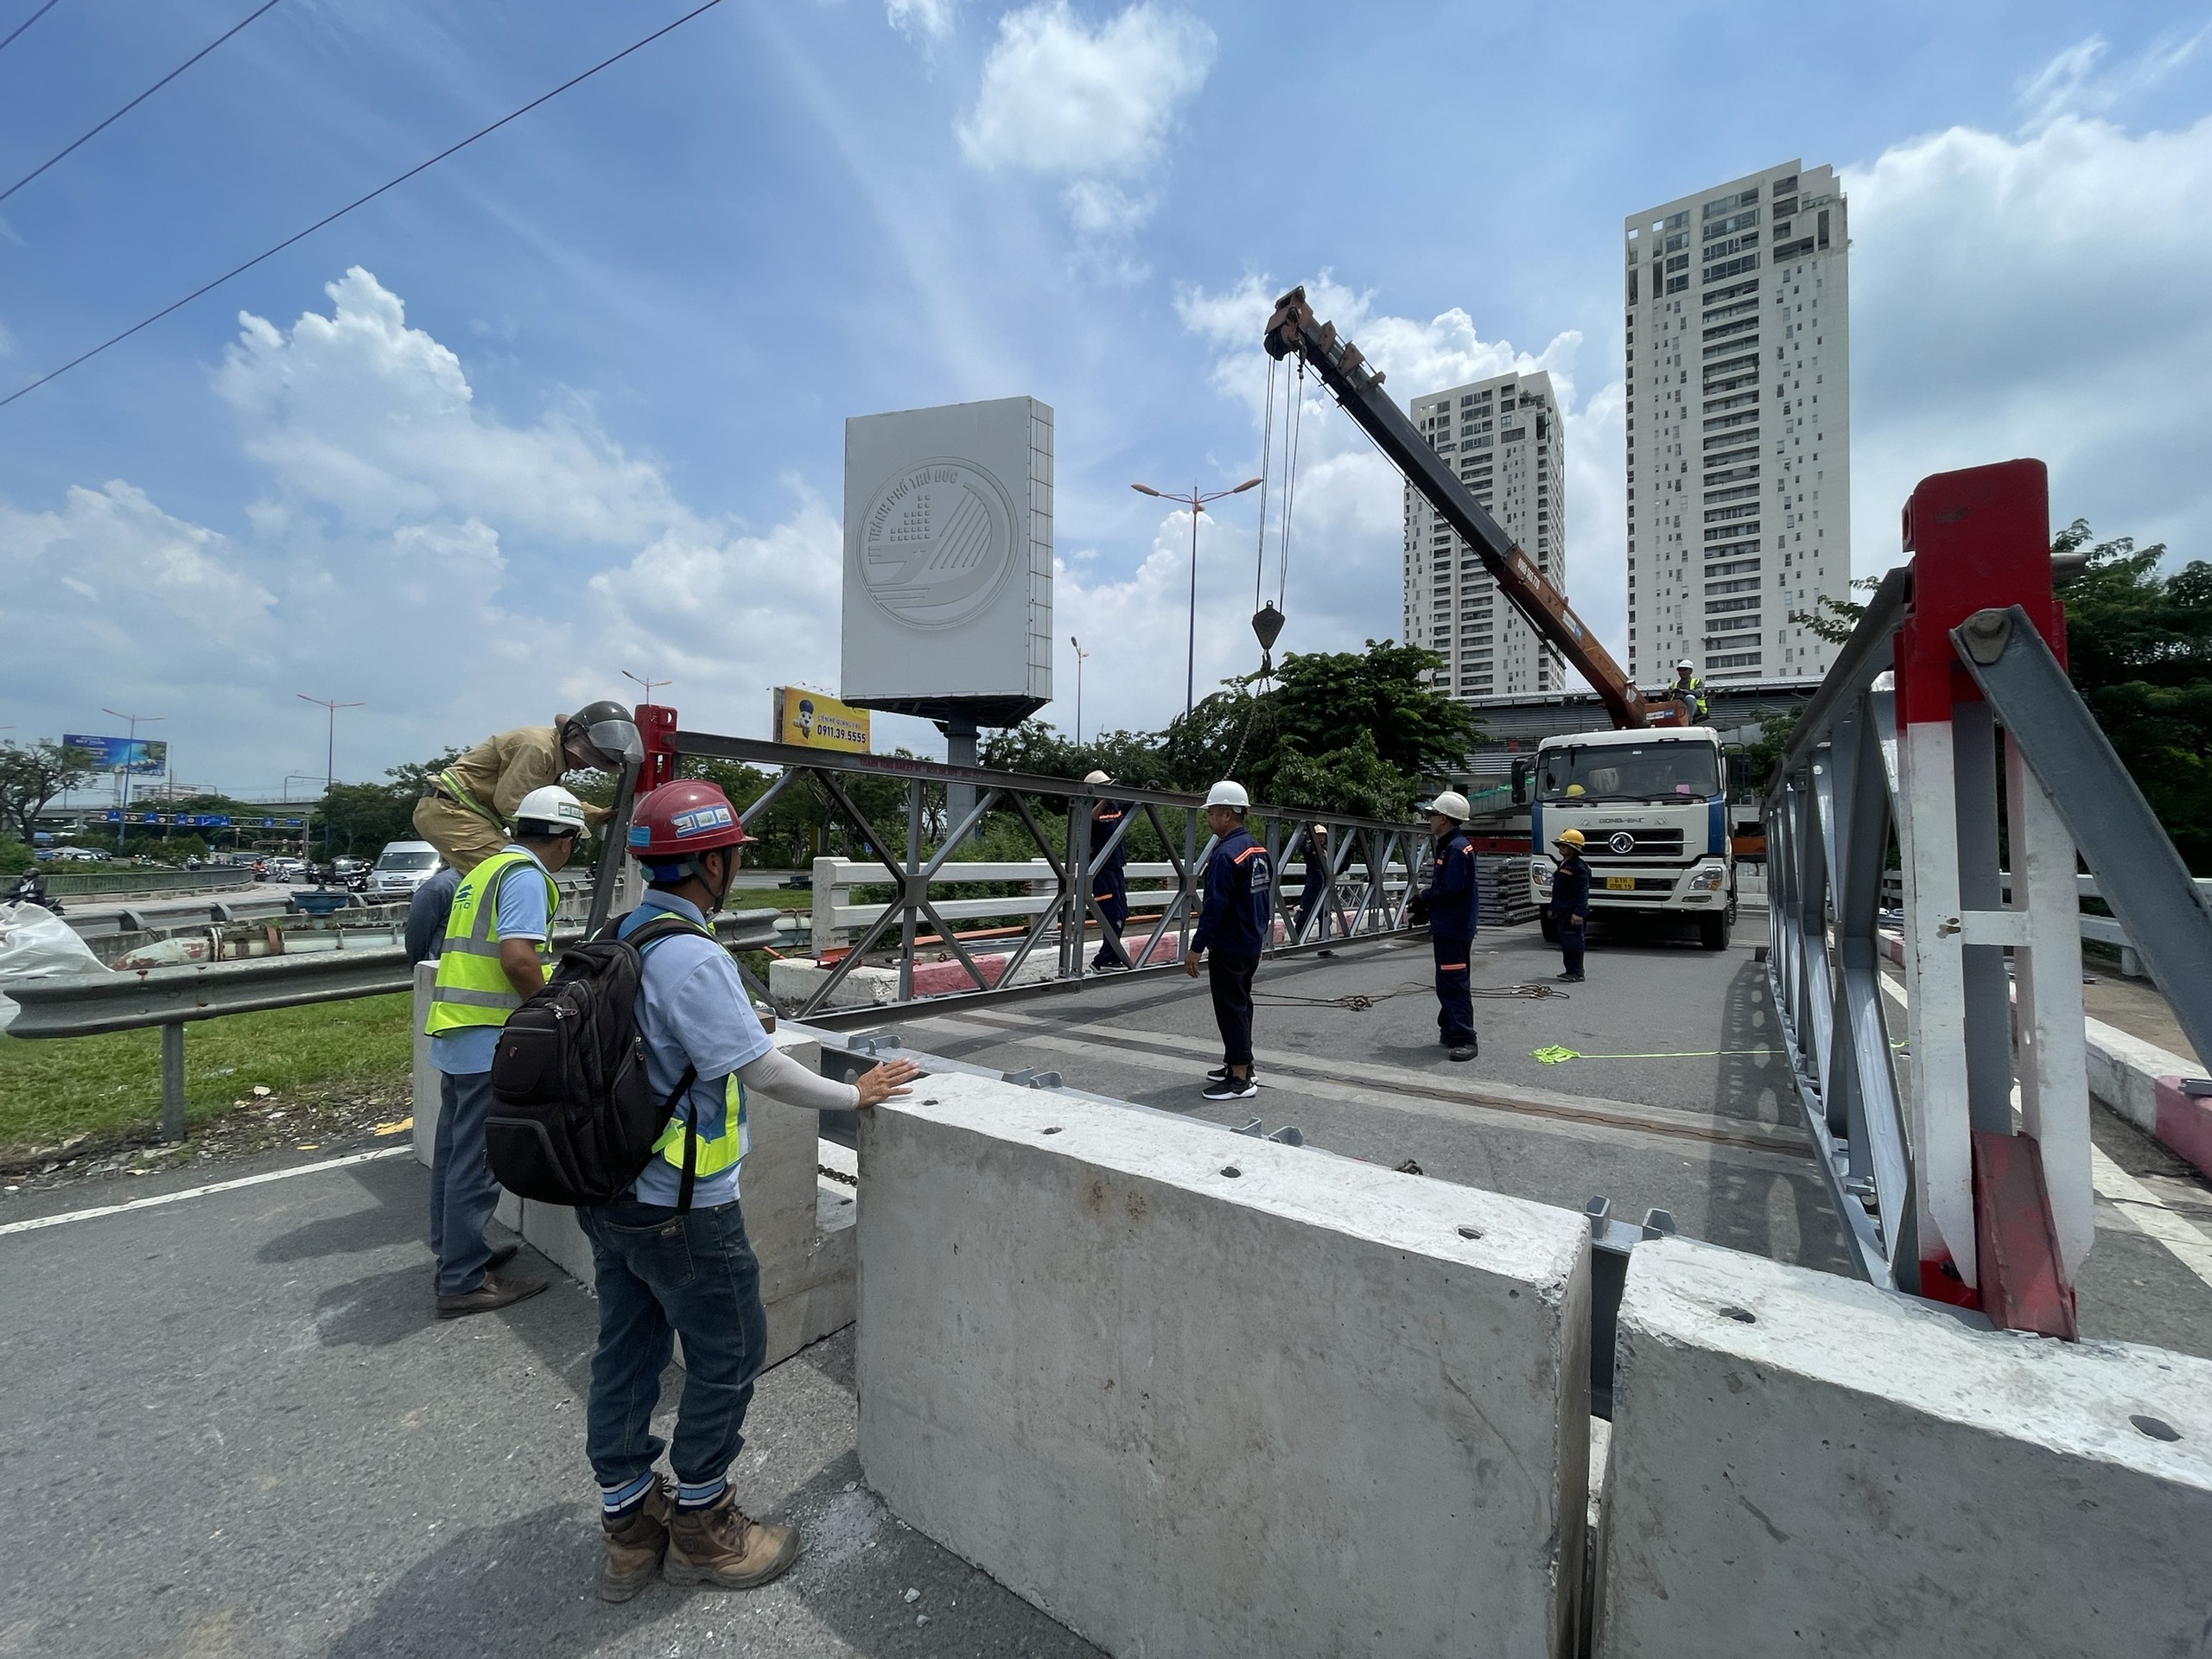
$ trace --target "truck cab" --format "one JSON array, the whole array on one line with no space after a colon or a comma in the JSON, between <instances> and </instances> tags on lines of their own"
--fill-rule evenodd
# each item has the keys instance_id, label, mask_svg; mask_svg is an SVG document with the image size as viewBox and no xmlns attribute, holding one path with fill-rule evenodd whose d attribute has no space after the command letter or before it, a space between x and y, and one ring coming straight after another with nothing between
<instances>
[{"instance_id":1,"label":"truck cab","mask_svg":"<svg viewBox=\"0 0 2212 1659\"><path fill-rule=\"evenodd\" d=\"M1547 738L1539 745L1530 801L1532 849L1543 855L1567 828L1579 829L1584 836L1583 857L1592 868L1591 901L1593 916L1643 915L1673 920L1694 919L1704 948L1717 950L1727 945L1736 911L1735 871L1720 742L1709 726L1599 731ZM1548 899L1551 861L1541 856L1531 861L1531 883L1540 901ZM1542 923L1547 938L1554 931L1548 912Z\"/></svg>"}]
</instances>

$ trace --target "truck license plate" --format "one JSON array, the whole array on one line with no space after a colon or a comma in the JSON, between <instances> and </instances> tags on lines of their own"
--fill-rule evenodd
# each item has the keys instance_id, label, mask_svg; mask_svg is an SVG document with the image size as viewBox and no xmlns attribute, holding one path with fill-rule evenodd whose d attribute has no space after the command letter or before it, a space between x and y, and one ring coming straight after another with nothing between
<instances>
[{"instance_id":1,"label":"truck license plate","mask_svg":"<svg viewBox=\"0 0 2212 1659\"><path fill-rule=\"evenodd\" d=\"M1636 884L1634 877L1614 875L1605 878L1605 887L1609 890L1621 890L1634 891Z\"/></svg>"}]
</instances>

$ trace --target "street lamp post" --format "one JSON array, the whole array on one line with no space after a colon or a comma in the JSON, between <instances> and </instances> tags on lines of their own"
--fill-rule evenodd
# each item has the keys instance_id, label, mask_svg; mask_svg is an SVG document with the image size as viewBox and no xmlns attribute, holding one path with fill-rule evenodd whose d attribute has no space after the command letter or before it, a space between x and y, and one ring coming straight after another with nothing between
<instances>
[{"instance_id":1,"label":"street lamp post","mask_svg":"<svg viewBox=\"0 0 2212 1659\"><path fill-rule=\"evenodd\" d=\"M1080 646L1079 639L1071 634L1071 645L1075 650L1077 665L1077 680L1076 706L1076 743L1078 750L1082 744L1083 722L1082 718L1082 695L1084 664L1089 654Z\"/></svg>"},{"instance_id":2,"label":"street lamp post","mask_svg":"<svg viewBox=\"0 0 2212 1659\"><path fill-rule=\"evenodd\" d=\"M334 785L334 719L336 711L341 708L357 708L365 705L361 702L343 702L315 698L304 694L296 694L299 698L325 708L327 715L326 789L323 799L324 811L323 839L326 864L330 861L330 792Z\"/></svg>"},{"instance_id":3,"label":"street lamp post","mask_svg":"<svg viewBox=\"0 0 2212 1659\"><path fill-rule=\"evenodd\" d=\"M624 677L640 685L645 694L643 706L653 706L655 702L653 693L657 688L664 687L673 684L672 679L657 680L642 677L626 670L622 671Z\"/></svg>"},{"instance_id":4,"label":"street lamp post","mask_svg":"<svg viewBox=\"0 0 2212 1659\"><path fill-rule=\"evenodd\" d=\"M140 723L157 723L165 717L130 715L103 707L102 712L128 722L130 747L126 755L126 765L123 769L118 819L118 852L124 851L130 792L130 765L136 759L135 740L137 725Z\"/></svg>"},{"instance_id":5,"label":"street lamp post","mask_svg":"<svg viewBox=\"0 0 2212 1659\"><path fill-rule=\"evenodd\" d=\"M1140 482L1131 485L1138 493L1187 506L1192 512L1192 537L1190 563L1190 603L1188 632L1186 643L1186 720L1194 708L1195 622L1198 531L1198 516L1209 502L1258 487L1263 480L1255 476L1228 489L1201 493L1195 486L1186 495L1163 492Z\"/></svg>"}]
</instances>

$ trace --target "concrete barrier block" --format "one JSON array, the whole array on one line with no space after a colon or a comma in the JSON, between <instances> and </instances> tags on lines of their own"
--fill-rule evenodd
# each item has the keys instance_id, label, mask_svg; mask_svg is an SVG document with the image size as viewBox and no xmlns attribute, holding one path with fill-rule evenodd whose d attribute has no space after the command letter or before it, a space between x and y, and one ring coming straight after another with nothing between
<instances>
[{"instance_id":1,"label":"concrete barrier block","mask_svg":"<svg viewBox=\"0 0 2212 1659\"><path fill-rule=\"evenodd\" d=\"M1587 1471L1589 1234L1579 1215L1160 1116L963 1076L940 1075L861 1119L860 1446L866 1477L899 1515L1116 1656L1561 1655L1573 1650Z\"/></svg>"},{"instance_id":2,"label":"concrete barrier block","mask_svg":"<svg viewBox=\"0 0 2212 1659\"><path fill-rule=\"evenodd\" d=\"M415 965L411 1010L411 1093L412 1143L416 1160L427 1168L433 1161L436 1123L441 1107L440 1075L431 1062L430 1039L424 1030L435 976L435 962L432 961Z\"/></svg>"},{"instance_id":3,"label":"concrete barrier block","mask_svg":"<svg viewBox=\"0 0 2212 1659\"><path fill-rule=\"evenodd\" d=\"M2149 1135L2158 1134L2158 1079L2163 1076L2199 1074L2186 1058L2093 1018L2085 1021L2085 1062L2091 1097Z\"/></svg>"},{"instance_id":4,"label":"concrete barrier block","mask_svg":"<svg viewBox=\"0 0 2212 1659\"><path fill-rule=\"evenodd\" d=\"M2154 1133L2161 1142L2208 1175L2212 1175L2212 1101L2184 1093L2179 1076L2160 1076L2156 1082L2156 1113Z\"/></svg>"},{"instance_id":5,"label":"concrete barrier block","mask_svg":"<svg viewBox=\"0 0 2212 1659\"><path fill-rule=\"evenodd\" d=\"M1607 1659L1763 1659L1778 1653L1943 1655L1944 1659L2024 1659L2199 1652L2212 1612L2202 1556L2212 1533L2212 1362L2124 1344L2060 1341L1978 1329L1970 1316L1867 1285L1672 1237L1636 1246L1620 1309L1615 1408L1602 1510L1597 1652Z\"/></svg>"}]
</instances>

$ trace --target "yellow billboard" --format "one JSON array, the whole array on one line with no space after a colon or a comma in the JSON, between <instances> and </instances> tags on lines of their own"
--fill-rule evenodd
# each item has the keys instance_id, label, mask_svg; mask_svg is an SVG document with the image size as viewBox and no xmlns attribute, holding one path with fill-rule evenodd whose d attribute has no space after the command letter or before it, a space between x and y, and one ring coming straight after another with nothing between
<instances>
[{"instance_id":1,"label":"yellow billboard","mask_svg":"<svg viewBox=\"0 0 2212 1659\"><path fill-rule=\"evenodd\" d=\"M797 687L780 687L772 691L772 741L785 743L864 753L870 748L869 710L852 707L826 694Z\"/></svg>"}]
</instances>

